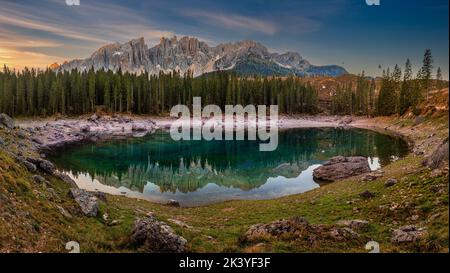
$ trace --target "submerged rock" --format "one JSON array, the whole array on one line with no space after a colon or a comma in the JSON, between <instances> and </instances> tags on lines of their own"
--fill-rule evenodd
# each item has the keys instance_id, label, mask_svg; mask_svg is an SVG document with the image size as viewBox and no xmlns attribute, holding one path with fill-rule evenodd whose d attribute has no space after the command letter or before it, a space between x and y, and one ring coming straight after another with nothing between
<instances>
[{"instance_id":1,"label":"submerged rock","mask_svg":"<svg viewBox=\"0 0 450 273\"><path fill-rule=\"evenodd\" d=\"M5 127L9 129L13 129L15 127L15 123L13 119L6 114L2 113L1 115L0 113L0 127Z\"/></svg>"},{"instance_id":2,"label":"submerged rock","mask_svg":"<svg viewBox=\"0 0 450 273\"><path fill-rule=\"evenodd\" d=\"M70 194L78 204L80 207L83 214L90 217L94 217L97 216L99 208L97 197L86 191L81 189L72 188L71 190L70 188Z\"/></svg>"},{"instance_id":3,"label":"submerged rock","mask_svg":"<svg viewBox=\"0 0 450 273\"><path fill-rule=\"evenodd\" d=\"M175 233L172 228L165 223L156 219L152 214L148 216L137 220L133 229L130 241L134 245L141 247L143 251L150 252L161 252L182 253L187 251L186 243L187 245L187 240Z\"/></svg>"},{"instance_id":4,"label":"submerged rock","mask_svg":"<svg viewBox=\"0 0 450 273\"><path fill-rule=\"evenodd\" d=\"M321 181L325 181L332 182L337 180L351 177L370 172L370 167L367 158L363 157L351 157L337 156L332 158L322 166L314 170L313 175L314 179Z\"/></svg>"}]
</instances>

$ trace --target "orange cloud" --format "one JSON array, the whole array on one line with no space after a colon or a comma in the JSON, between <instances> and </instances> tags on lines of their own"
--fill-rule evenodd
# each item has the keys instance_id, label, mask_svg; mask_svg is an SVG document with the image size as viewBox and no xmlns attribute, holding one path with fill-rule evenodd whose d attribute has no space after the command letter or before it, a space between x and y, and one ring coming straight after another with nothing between
<instances>
[{"instance_id":1,"label":"orange cloud","mask_svg":"<svg viewBox=\"0 0 450 273\"><path fill-rule=\"evenodd\" d=\"M13 49L3 48L0 47L0 65L5 65L11 68L14 68L20 70L26 67L30 67L30 63L33 68L41 68L43 69L47 67L52 63L57 62L61 63L65 60L60 57L48 55L45 54L26 51L18 51Z\"/></svg>"}]
</instances>

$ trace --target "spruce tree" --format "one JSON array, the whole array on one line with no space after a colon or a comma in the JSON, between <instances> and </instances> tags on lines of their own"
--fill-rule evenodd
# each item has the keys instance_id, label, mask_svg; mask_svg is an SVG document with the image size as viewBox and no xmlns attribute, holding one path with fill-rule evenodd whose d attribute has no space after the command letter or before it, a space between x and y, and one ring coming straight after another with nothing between
<instances>
[{"instance_id":1,"label":"spruce tree","mask_svg":"<svg viewBox=\"0 0 450 273\"><path fill-rule=\"evenodd\" d=\"M430 86L430 82L432 77L433 63L433 58L431 53L431 49L426 49L423 59L423 63L422 67L419 71L418 76L417 78L420 80L421 84L421 88L425 91L426 95L426 99L428 102L429 96Z\"/></svg>"},{"instance_id":2,"label":"spruce tree","mask_svg":"<svg viewBox=\"0 0 450 273\"><path fill-rule=\"evenodd\" d=\"M440 67L438 67L436 75L436 87L439 91L440 90L443 88L442 77L442 72Z\"/></svg>"}]
</instances>

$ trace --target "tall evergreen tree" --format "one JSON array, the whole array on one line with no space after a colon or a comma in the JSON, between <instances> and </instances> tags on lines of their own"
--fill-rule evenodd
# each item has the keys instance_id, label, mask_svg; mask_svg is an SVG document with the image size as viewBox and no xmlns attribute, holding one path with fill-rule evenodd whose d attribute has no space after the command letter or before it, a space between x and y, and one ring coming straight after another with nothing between
<instances>
[{"instance_id":1,"label":"tall evergreen tree","mask_svg":"<svg viewBox=\"0 0 450 273\"><path fill-rule=\"evenodd\" d=\"M442 76L442 72L440 67L438 67L436 75L436 88L439 90L443 88Z\"/></svg>"},{"instance_id":2,"label":"tall evergreen tree","mask_svg":"<svg viewBox=\"0 0 450 273\"><path fill-rule=\"evenodd\" d=\"M430 86L430 82L432 77L433 63L433 59L431 51L431 49L426 49L423 59L423 63L422 67L419 71L417 79L418 78L419 79L421 84L421 88L425 91L426 95L426 99L428 102L429 96Z\"/></svg>"}]
</instances>

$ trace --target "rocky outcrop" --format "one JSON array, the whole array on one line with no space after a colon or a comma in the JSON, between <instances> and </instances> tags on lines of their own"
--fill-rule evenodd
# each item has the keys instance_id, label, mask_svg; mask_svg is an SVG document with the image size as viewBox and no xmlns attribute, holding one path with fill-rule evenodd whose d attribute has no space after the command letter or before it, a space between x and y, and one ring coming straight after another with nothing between
<instances>
[{"instance_id":1,"label":"rocky outcrop","mask_svg":"<svg viewBox=\"0 0 450 273\"><path fill-rule=\"evenodd\" d=\"M30 140L39 145L39 150L51 150L69 144L73 144L85 141L96 141L100 139L107 139L129 137L141 137L150 133L159 128L154 121L147 119L132 119L128 117L120 115L104 115L100 116L95 114L85 120L75 119L60 119L47 123L44 125L38 124L37 126L25 128L29 134ZM138 131L133 131L133 123L135 126L134 130L136 130L138 125Z\"/></svg>"},{"instance_id":2,"label":"rocky outcrop","mask_svg":"<svg viewBox=\"0 0 450 273\"><path fill-rule=\"evenodd\" d=\"M287 220L280 220L276 221L266 224L257 224L250 227L241 238L241 242L255 241L259 239L270 237L278 237L284 234L289 233L293 233L301 229L307 228L309 225L308 221L302 217L297 217Z\"/></svg>"},{"instance_id":3,"label":"rocky outcrop","mask_svg":"<svg viewBox=\"0 0 450 273\"><path fill-rule=\"evenodd\" d=\"M83 71L91 69L98 70L102 69L116 71L120 70L135 73L140 73L147 71L151 74L157 74L161 72L170 72L176 70L183 74L190 70L196 76L211 72L222 70L234 70L240 73L248 73L262 71L270 71L287 75L320 75L337 76L348 73L344 68L337 66L315 66L311 64L297 53L289 52L281 54L275 53L270 53L266 47L260 43L248 40L231 43L225 43L212 47L194 37L183 37L179 39L175 36L171 38L162 37L157 45L149 49L142 37L123 44L117 43L107 45L99 49L88 58L83 60L75 60L63 64L54 70L68 70L77 69ZM246 71L250 69L255 69L256 64L256 71Z\"/></svg>"},{"instance_id":4,"label":"rocky outcrop","mask_svg":"<svg viewBox=\"0 0 450 273\"><path fill-rule=\"evenodd\" d=\"M81 189L73 188L71 189L70 190L70 194L74 199L76 201L80 208L82 213L86 216L92 217L96 217L98 213L99 209L99 206L97 198L92 194L91 193Z\"/></svg>"},{"instance_id":5,"label":"rocky outcrop","mask_svg":"<svg viewBox=\"0 0 450 273\"><path fill-rule=\"evenodd\" d=\"M356 232L349 226L341 227L333 225L315 224L310 224L307 220L302 217L295 217L288 220L280 220L265 224L257 224L252 226L241 236L239 240L241 244L255 243L256 242L265 241L269 239L282 240L291 240L295 239L302 240L309 244L317 244L329 242L329 243L346 241L350 242L354 241L357 242L362 239L362 236ZM355 222L354 226L358 228L364 224Z\"/></svg>"},{"instance_id":6,"label":"rocky outcrop","mask_svg":"<svg viewBox=\"0 0 450 273\"><path fill-rule=\"evenodd\" d=\"M13 119L7 115L3 113L1 113L0 116L0 128L5 127L3 128L13 129L15 125L15 123Z\"/></svg>"},{"instance_id":7,"label":"rocky outcrop","mask_svg":"<svg viewBox=\"0 0 450 273\"><path fill-rule=\"evenodd\" d=\"M432 154L425 159L423 160L422 164L432 169L436 169L444 165L444 163L449 161L449 142L448 137Z\"/></svg>"},{"instance_id":8,"label":"rocky outcrop","mask_svg":"<svg viewBox=\"0 0 450 273\"><path fill-rule=\"evenodd\" d=\"M332 158L322 166L314 170L313 175L314 179L322 181L330 182L355 176L370 172L370 167L367 158L363 157L348 157L338 156Z\"/></svg>"},{"instance_id":9,"label":"rocky outcrop","mask_svg":"<svg viewBox=\"0 0 450 273\"><path fill-rule=\"evenodd\" d=\"M144 252L154 252L161 253L159 252L182 253L187 251L187 241L182 237L177 235L170 226L163 222L156 219L153 214L151 214L144 218L138 219L135 223L130 240L132 245L134 245Z\"/></svg>"},{"instance_id":10,"label":"rocky outcrop","mask_svg":"<svg viewBox=\"0 0 450 273\"><path fill-rule=\"evenodd\" d=\"M427 234L426 228L419 227L412 225L407 225L394 230L392 233L391 241L394 243L410 243L415 242L425 237Z\"/></svg>"}]
</instances>

